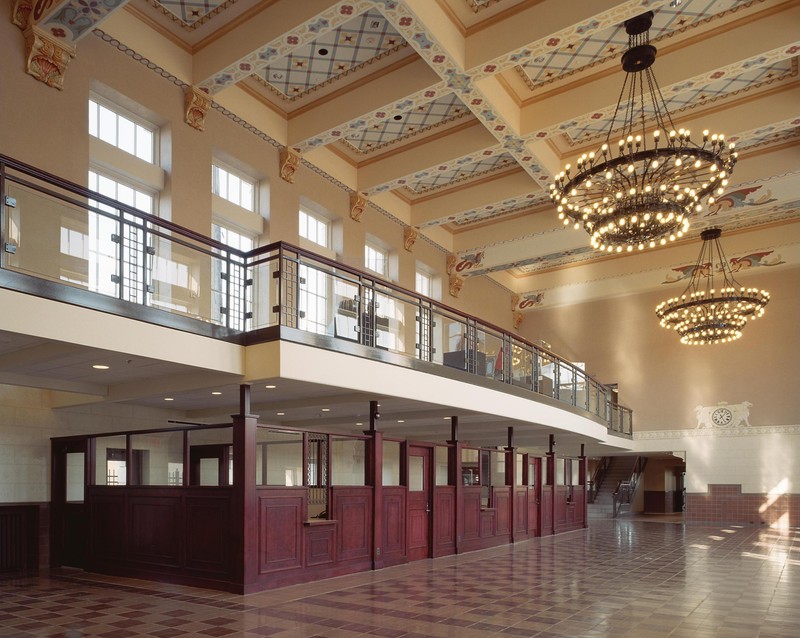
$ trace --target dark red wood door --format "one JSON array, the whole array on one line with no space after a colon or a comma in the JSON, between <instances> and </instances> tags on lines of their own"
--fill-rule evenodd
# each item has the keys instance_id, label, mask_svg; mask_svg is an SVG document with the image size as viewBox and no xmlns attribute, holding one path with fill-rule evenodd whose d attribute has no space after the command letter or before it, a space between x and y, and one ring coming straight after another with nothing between
<instances>
[{"instance_id":1,"label":"dark red wood door","mask_svg":"<svg viewBox=\"0 0 800 638\"><path fill-rule=\"evenodd\" d=\"M430 542L432 514L431 482L432 448L410 446L408 462L408 515L407 519L408 541L408 560L415 560L430 558Z\"/></svg>"},{"instance_id":2,"label":"dark red wood door","mask_svg":"<svg viewBox=\"0 0 800 638\"><path fill-rule=\"evenodd\" d=\"M526 480L528 488L528 534L537 536L541 535L539 527L541 502L541 468L540 459L533 457L528 457L528 464Z\"/></svg>"},{"instance_id":3,"label":"dark red wood door","mask_svg":"<svg viewBox=\"0 0 800 638\"><path fill-rule=\"evenodd\" d=\"M59 566L84 567L86 543L88 537L86 505L84 501L87 472L86 453L86 439L65 441L53 441L51 452L52 471L51 482L51 565L55 567Z\"/></svg>"}]
</instances>

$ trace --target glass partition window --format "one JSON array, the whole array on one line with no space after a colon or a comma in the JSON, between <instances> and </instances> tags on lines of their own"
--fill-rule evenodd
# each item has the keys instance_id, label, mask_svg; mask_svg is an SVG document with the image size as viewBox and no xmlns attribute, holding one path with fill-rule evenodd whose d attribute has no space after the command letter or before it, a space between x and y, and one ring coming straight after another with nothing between
<instances>
[{"instance_id":1,"label":"glass partition window","mask_svg":"<svg viewBox=\"0 0 800 638\"><path fill-rule=\"evenodd\" d=\"M548 485L552 485L553 483L550 466L551 462L551 456L547 456L542 459L542 478L543 484Z\"/></svg>"},{"instance_id":2,"label":"glass partition window","mask_svg":"<svg viewBox=\"0 0 800 638\"><path fill-rule=\"evenodd\" d=\"M276 431L263 428L258 428L256 436L257 457L260 461L257 465L257 481L259 485L292 487L303 485L303 438L301 433L297 432Z\"/></svg>"},{"instance_id":3,"label":"glass partition window","mask_svg":"<svg viewBox=\"0 0 800 638\"><path fill-rule=\"evenodd\" d=\"M528 464L528 468L527 485L534 488L537 482L536 469L536 463L535 459L529 458Z\"/></svg>"},{"instance_id":4,"label":"glass partition window","mask_svg":"<svg viewBox=\"0 0 800 638\"><path fill-rule=\"evenodd\" d=\"M522 454L518 453L515 456L516 467L515 468L515 486L523 486L524 484L523 470L524 466L524 458Z\"/></svg>"},{"instance_id":5,"label":"glass partition window","mask_svg":"<svg viewBox=\"0 0 800 638\"><path fill-rule=\"evenodd\" d=\"M361 439L345 438L332 439L331 446L332 485L348 485L361 486L365 485L366 471L365 472L366 441Z\"/></svg>"},{"instance_id":6,"label":"glass partition window","mask_svg":"<svg viewBox=\"0 0 800 638\"><path fill-rule=\"evenodd\" d=\"M66 502L84 502L85 480L85 454L82 452L72 452L66 454Z\"/></svg>"},{"instance_id":7,"label":"glass partition window","mask_svg":"<svg viewBox=\"0 0 800 638\"><path fill-rule=\"evenodd\" d=\"M126 461L127 447L127 438L123 435L99 437L94 439L95 471L95 485L108 486L123 486L128 484L128 469Z\"/></svg>"},{"instance_id":8,"label":"glass partition window","mask_svg":"<svg viewBox=\"0 0 800 638\"><path fill-rule=\"evenodd\" d=\"M183 433L178 431L131 435L131 442L132 462L136 461L140 466L135 474L131 476L131 484L140 485L179 486L183 484Z\"/></svg>"},{"instance_id":9,"label":"glass partition window","mask_svg":"<svg viewBox=\"0 0 800 638\"><path fill-rule=\"evenodd\" d=\"M423 491L424 487L424 458L421 456L410 455L408 461L408 487L409 491Z\"/></svg>"},{"instance_id":10,"label":"glass partition window","mask_svg":"<svg viewBox=\"0 0 800 638\"><path fill-rule=\"evenodd\" d=\"M478 449L462 448L462 481L463 485L480 485L479 453Z\"/></svg>"},{"instance_id":11,"label":"glass partition window","mask_svg":"<svg viewBox=\"0 0 800 638\"><path fill-rule=\"evenodd\" d=\"M382 484L385 486L400 486L400 460L401 446L400 442L383 440L383 451Z\"/></svg>"},{"instance_id":12,"label":"glass partition window","mask_svg":"<svg viewBox=\"0 0 800 638\"><path fill-rule=\"evenodd\" d=\"M490 454L491 458L492 472L491 486L503 486L507 484L506 475L506 460L507 456L504 451L492 451Z\"/></svg>"},{"instance_id":13,"label":"glass partition window","mask_svg":"<svg viewBox=\"0 0 800 638\"><path fill-rule=\"evenodd\" d=\"M232 427L221 428L192 430L188 432L189 454L189 484L193 486L227 486L233 484Z\"/></svg>"},{"instance_id":14,"label":"glass partition window","mask_svg":"<svg viewBox=\"0 0 800 638\"><path fill-rule=\"evenodd\" d=\"M555 463L556 471L556 485L563 486L561 485L566 485L565 467L568 460L566 459L557 459Z\"/></svg>"},{"instance_id":15,"label":"glass partition window","mask_svg":"<svg viewBox=\"0 0 800 638\"><path fill-rule=\"evenodd\" d=\"M444 486L449 484L449 474L448 470L449 448L441 445L435 448L435 485L440 486Z\"/></svg>"},{"instance_id":16,"label":"glass partition window","mask_svg":"<svg viewBox=\"0 0 800 638\"><path fill-rule=\"evenodd\" d=\"M581 484L580 477L580 461L577 459L568 459L570 473L569 474L569 484L572 486L576 486Z\"/></svg>"}]
</instances>

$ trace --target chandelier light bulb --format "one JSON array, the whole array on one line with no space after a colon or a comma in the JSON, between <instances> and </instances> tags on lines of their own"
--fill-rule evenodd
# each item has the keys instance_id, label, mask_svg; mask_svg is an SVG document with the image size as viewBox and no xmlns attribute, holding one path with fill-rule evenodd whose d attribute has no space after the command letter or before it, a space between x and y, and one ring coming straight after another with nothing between
<instances>
[{"instance_id":1,"label":"chandelier light bulb","mask_svg":"<svg viewBox=\"0 0 800 638\"><path fill-rule=\"evenodd\" d=\"M719 240L721 232L717 227L702 231L703 245L688 286L680 298L672 298L656 306L656 314L663 328L677 330L682 344L699 345L731 342L741 338L743 329L749 321L762 316L769 299L769 293L755 288L745 288L735 280L730 265L722 250ZM717 287L713 281L722 277L722 285Z\"/></svg>"},{"instance_id":2,"label":"chandelier light bulb","mask_svg":"<svg viewBox=\"0 0 800 638\"><path fill-rule=\"evenodd\" d=\"M603 235L603 249L654 247L688 231L690 218L702 210L703 203L710 195L717 198L723 193L737 158L733 145L725 146L723 135L713 134L709 145L709 131L704 129L702 146L692 142L690 129L675 126L664 101L652 68L657 52L648 39L654 12L648 12L624 22L628 38L628 48L622 56L622 68L626 75L625 83L602 145L597 150L579 155L574 170L569 163L557 176L550 190L552 201L559 206L557 210L590 234L592 246L599 235ZM612 132L617 142L617 154L609 152ZM659 146L662 131L667 140Z\"/></svg>"}]
</instances>

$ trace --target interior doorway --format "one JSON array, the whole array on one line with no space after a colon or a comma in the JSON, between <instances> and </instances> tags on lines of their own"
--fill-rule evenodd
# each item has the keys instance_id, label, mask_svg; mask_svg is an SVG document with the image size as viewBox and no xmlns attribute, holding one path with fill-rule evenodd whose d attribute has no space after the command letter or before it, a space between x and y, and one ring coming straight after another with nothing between
<instances>
[{"instance_id":1,"label":"interior doorway","mask_svg":"<svg viewBox=\"0 0 800 638\"><path fill-rule=\"evenodd\" d=\"M86 523L85 494L86 478L88 474L87 438L52 442L51 511L51 567L66 566L84 568L88 531Z\"/></svg>"},{"instance_id":2,"label":"interior doorway","mask_svg":"<svg viewBox=\"0 0 800 638\"><path fill-rule=\"evenodd\" d=\"M408 455L408 516L407 521L408 561L429 558L431 554L432 508L431 470L432 466L432 448L410 445Z\"/></svg>"}]
</instances>

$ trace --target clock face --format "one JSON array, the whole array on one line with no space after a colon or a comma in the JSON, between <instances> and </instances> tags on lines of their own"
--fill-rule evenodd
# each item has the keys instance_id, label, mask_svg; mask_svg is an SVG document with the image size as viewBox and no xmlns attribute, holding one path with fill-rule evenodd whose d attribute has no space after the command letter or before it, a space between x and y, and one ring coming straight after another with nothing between
<instances>
[{"instance_id":1,"label":"clock face","mask_svg":"<svg viewBox=\"0 0 800 638\"><path fill-rule=\"evenodd\" d=\"M729 409L725 408L717 408L711 415L713 423L717 425L728 425L732 420L732 413Z\"/></svg>"}]
</instances>

